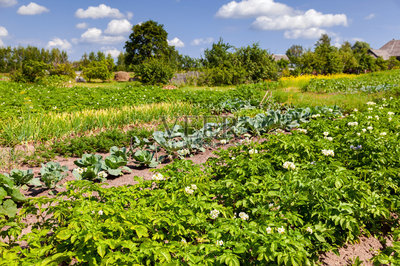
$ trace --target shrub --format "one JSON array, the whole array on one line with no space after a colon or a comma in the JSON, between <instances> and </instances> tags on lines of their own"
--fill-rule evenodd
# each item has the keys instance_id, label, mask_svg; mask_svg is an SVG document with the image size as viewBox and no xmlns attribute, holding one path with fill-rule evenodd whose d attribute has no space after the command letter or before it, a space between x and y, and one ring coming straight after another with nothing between
<instances>
[{"instance_id":1,"label":"shrub","mask_svg":"<svg viewBox=\"0 0 400 266\"><path fill-rule=\"evenodd\" d=\"M141 82L147 84L166 84L170 81L174 74L174 69L167 63L164 60L152 58L147 60L143 63L134 67L134 71L136 76L140 77Z\"/></svg>"},{"instance_id":2,"label":"shrub","mask_svg":"<svg viewBox=\"0 0 400 266\"><path fill-rule=\"evenodd\" d=\"M40 61L34 61L28 60L30 61L25 62L22 67L22 70L14 72L11 76L11 80L17 82L35 82L45 77L48 72L49 74L48 70L50 69L50 65Z\"/></svg>"},{"instance_id":3,"label":"shrub","mask_svg":"<svg viewBox=\"0 0 400 266\"><path fill-rule=\"evenodd\" d=\"M103 61L94 61L90 62L88 66L84 68L83 69L83 76L90 81L93 79L99 79L103 81L107 80L111 78L112 73L108 67L108 64L106 60L101 60Z\"/></svg>"}]
</instances>

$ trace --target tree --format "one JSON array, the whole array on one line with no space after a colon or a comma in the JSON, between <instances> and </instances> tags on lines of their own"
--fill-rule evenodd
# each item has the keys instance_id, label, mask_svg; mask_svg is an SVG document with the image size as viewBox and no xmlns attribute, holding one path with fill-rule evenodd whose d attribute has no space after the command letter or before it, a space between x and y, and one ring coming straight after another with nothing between
<instances>
[{"instance_id":1,"label":"tree","mask_svg":"<svg viewBox=\"0 0 400 266\"><path fill-rule=\"evenodd\" d=\"M126 54L125 55L125 63L128 65L138 65L142 63L146 60L152 58L162 58L170 52L169 46L167 40L168 34L165 30L163 25L151 20L141 23L134 26L128 40L125 45Z\"/></svg>"},{"instance_id":2,"label":"tree","mask_svg":"<svg viewBox=\"0 0 400 266\"><path fill-rule=\"evenodd\" d=\"M11 75L11 79L14 81L19 82L35 82L41 79L46 76L47 73L50 68L50 65L40 61L27 60L23 65L22 70L19 70L15 72Z\"/></svg>"},{"instance_id":3,"label":"tree","mask_svg":"<svg viewBox=\"0 0 400 266\"><path fill-rule=\"evenodd\" d=\"M90 62L86 68L83 68L83 76L90 81L93 79L99 79L103 81L110 79L112 73L109 68L106 60L102 60L104 61L94 61Z\"/></svg>"},{"instance_id":4,"label":"tree","mask_svg":"<svg viewBox=\"0 0 400 266\"><path fill-rule=\"evenodd\" d=\"M294 72L298 74L299 74L300 62L301 58L305 51L301 45L292 45L285 53L288 58L290 62L290 66L295 69Z\"/></svg>"},{"instance_id":5,"label":"tree","mask_svg":"<svg viewBox=\"0 0 400 266\"><path fill-rule=\"evenodd\" d=\"M400 67L400 61L395 57L393 56L388 59L390 60L387 60L387 65L389 70L394 69L399 69Z\"/></svg>"},{"instance_id":6,"label":"tree","mask_svg":"<svg viewBox=\"0 0 400 266\"><path fill-rule=\"evenodd\" d=\"M247 73L246 78L248 81L255 82L260 82L269 79L276 80L277 78L278 67L277 64L271 55L265 50L260 48L258 43L256 43L251 46L244 47L237 49L236 53L235 53L241 66L242 66Z\"/></svg>"},{"instance_id":7,"label":"tree","mask_svg":"<svg viewBox=\"0 0 400 266\"><path fill-rule=\"evenodd\" d=\"M342 62L341 62L337 48L331 45L331 40L327 34L323 34L316 44L315 51L314 50L316 63L314 65L317 72L321 74L329 74L342 72L343 68Z\"/></svg>"},{"instance_id":8,"label":"tree","mask_svg":"<svg viewBox=\"0 0 400 266\"><path fill-rule=\"evenodd\" d=\"M358 62L355 56L354 55L351 44L347 41L342 44L340 49L339 50L339 55L343 65L343 72L346 73L354 73L356 70L358 66Z\"/></svg>"}]
</instances>

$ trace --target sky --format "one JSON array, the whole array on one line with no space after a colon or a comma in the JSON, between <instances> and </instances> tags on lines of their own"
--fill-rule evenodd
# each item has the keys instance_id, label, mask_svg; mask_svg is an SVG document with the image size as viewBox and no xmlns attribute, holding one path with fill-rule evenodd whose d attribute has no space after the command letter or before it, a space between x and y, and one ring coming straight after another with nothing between
<instances>
[{"instance_id":1,"label":"sky","mask_svg":"<svg viewBox=\"0 0 400 266\"><path fill-rule=\"evenodd\" d=\"M168 41L182 54L200 58L204 51L221 38L225 42L237 47L259 43L260 47L274 54L283 54L293 44L312 49L322 33L326 33L332 38L332 44L338 46L345 41L353 43L358 40L368 42L372 48L378 49L391 39L400 39L400 0L336 0L332 1L320 0L198 0L37 0L30 1L17 0L0 0L0 46L34 46L48 48L59 48L68 52L70 60L79 60L84 52L102 51L115 57L123 50L134 25L151 19L163 25L168 34Z\"/></svg>"}]
</instances>

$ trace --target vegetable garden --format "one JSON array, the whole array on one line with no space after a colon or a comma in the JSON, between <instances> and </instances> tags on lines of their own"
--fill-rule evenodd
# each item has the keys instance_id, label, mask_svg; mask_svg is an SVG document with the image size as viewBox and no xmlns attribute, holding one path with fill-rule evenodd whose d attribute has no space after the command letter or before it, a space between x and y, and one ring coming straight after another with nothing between
<instances>
[{"instance_id":1,"label":"vegetable garden","mask_svg":"<svg viewBox=\"0 0 400 266\"><path fill-rule=\"evenodd\" d=\"M400 169L398 76L398 72L393 71L375 76L350 77L348 81L329 79L335 85L317 84L321 79L308 81L308 87L319 93L332 92L330 88L347 82L352 89L337 89L336 93L355 92L375 98L358 109L344 109L339 106L297 107L263 99L265 88L272 89L273 84L244 85L219 91L180 89L176 91L166 91L155 87L125 88L115 89L74 87L67 93L65 88L47 87L49 100L40 102L38 93L45 93L42 87L23 87L14 83L0 83L2 98L27 97L30 103L19 107L7 103L1 108L3 127L0 131L3 147L13 149L27 141L34 143L39 160L25 155L24 160L36 165L43 162L40 173L15 169L0 177L0 227L0 265L62 265L66 264L115 265L125 264L218 265L312 265L320 262L322 254L355 242L362 236L393 239L393 243L378 251L372 259L375 264L400 265L399 227L400 193ZM152 178L135 177L134 185L105 188L104 184L133 170L154 168ZM224 119L204 122L193 119L175 122L171 117L181 115L209 115L224 114ZM204 164L196 164L190 159L206 150L222 147L229 143L230 148L221 149ZM170 109L169 118L157 122L156 129L125 129L133 122L136 128L152 121ZM74 169L68 169L57 161L57 156L74 156ZM27 197L25 191L40 188L50 192L46 197ZM360 79L363 87L390 84L383 92L350 85ZM51 133L50 127L42 134L46 126L59 124L71 124L58 133ZM133 119L127 105L142 106L153 105L147 109L137 109ZM12 122L19 120L28 127L11 128ZM75 177L61 188L60 183L66 176ZM40 124L28 119L42 117ZM82 123L84 114L92 119ZM98 123L102 111L104 123ZM77 113L78 121L70 118ZM101 105L95 103L106 97ZM116 105L110 103L114 96ZM120 119L114 112L121 112Z\"/></svg>"}]
</instances>

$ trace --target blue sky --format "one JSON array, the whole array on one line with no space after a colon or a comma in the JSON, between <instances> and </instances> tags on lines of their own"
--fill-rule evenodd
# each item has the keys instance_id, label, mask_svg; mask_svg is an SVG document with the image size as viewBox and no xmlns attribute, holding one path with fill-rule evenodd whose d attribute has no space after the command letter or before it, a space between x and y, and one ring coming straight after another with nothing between
<instances>
[{"instance_id":1,"label":"blue sky","mask_svg":"<svg viewBox=\"0 0 400 266\"><path fill-rule=\"evenodd\" d=\"M307 0L300 1L292 0L137 0L35 0L31 1L17 0L0 0L0 45L5 46L31 45L48 48L56 47L66 50L72 60L78 60L84 52L103 50L115 56L121 51L133 25L151 19L163 24L169 35L170 44L175 46L180 53L199 58L205 49L220 38L237 47L248 45L257 42L271 53L284 53L292 44L299 44L306 48L312 48L321 33L327 33L332 39L333 44L340 44L344 41L354 42L360 40L370 43L373 48L379 48L392 39L400 39L400 0L337 0L333 1Z\"/></svg>"}]
</instances>

